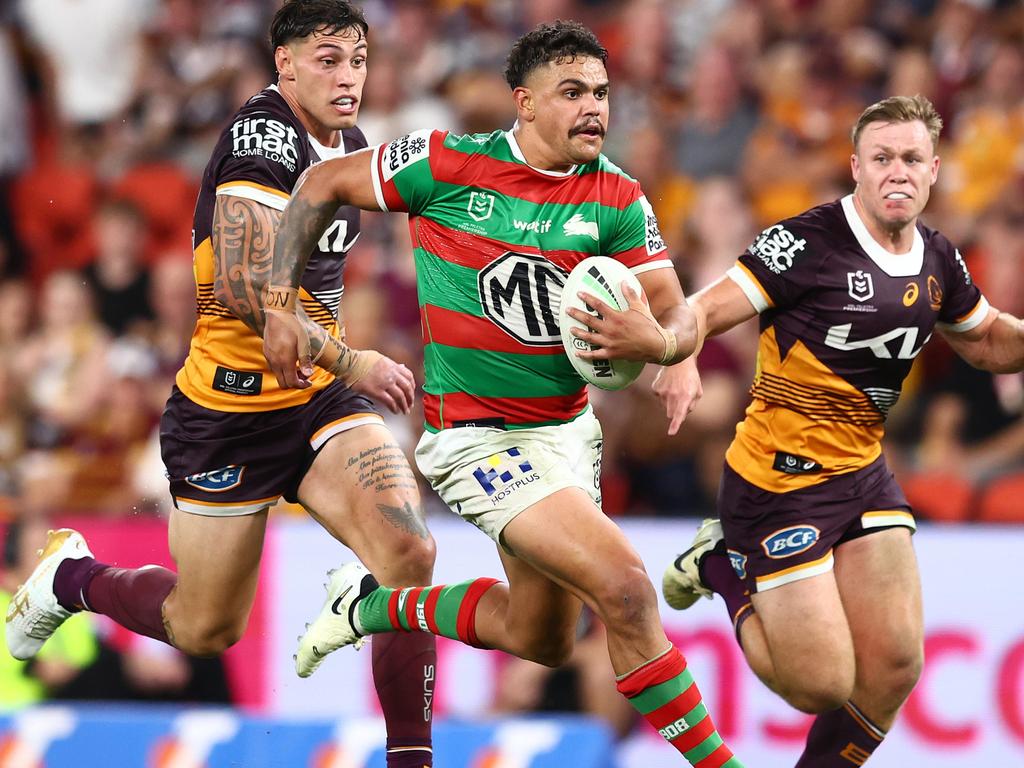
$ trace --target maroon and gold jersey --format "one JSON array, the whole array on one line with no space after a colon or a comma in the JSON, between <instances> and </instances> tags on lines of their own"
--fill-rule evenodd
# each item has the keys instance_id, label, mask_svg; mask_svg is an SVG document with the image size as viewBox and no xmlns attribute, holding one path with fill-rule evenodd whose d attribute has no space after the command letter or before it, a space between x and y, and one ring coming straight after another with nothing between
<instances>
[{"instance_id":1,"label":"maroon and gold jersey","mask_svg":"<svg viewBox=\"0 0 1024 768\"><path fill-rule=\"evenodd\" d=\"M828 478L866 467L880 454L886 414L897 399L913 361L936 327L961 333L985 320L989 305L973 281L960 254L943 235L918 223L911 251L896 256L874 241L857 213L852 195L819 207L765 229L728 273L760 314L760 340L751 403L726 456L729 465L746 480L769 491L783 492L814 485Z\"/></svg>"},{"instance_id":2,"label":"maroon and gold jersey","mask_svg":"<svg viewBox=\"0 0 1024 768\"><path fill-rule=\"evenodd\" d=\"M301 173L313 164L364 148L367 142L358 128L344 129L339 148L326 148L309 135L274 85L250 99L235 116L220 137L206 169L195 210L193 241L198 317L188 356L177 376L177 385L188 398L207 408L224 411L262 411L300 405L333 381L333 376L316 367L309 389L280 389L264 358L261 338L214 297L214 256L210 237L217 195L242 197L282 211ZM359 210L345 205L322 235L302 277L299 298L306 313L335 337L341 333L339 314L345 257L359 234Z\"/></svg>"}]
</instances>

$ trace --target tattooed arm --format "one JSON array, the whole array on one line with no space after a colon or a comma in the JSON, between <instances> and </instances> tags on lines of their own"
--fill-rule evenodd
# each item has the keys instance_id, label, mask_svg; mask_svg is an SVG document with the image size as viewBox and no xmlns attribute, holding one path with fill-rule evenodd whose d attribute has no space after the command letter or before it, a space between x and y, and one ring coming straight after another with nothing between
<instances>
[{"instance_id":1,"label":"tattooed arm","mask_svg":"<svg viewBox=\"0 0 1024 768\"><path fill-rule=\"evenodd\" d=\"M281 212L262 204L245 198L227 195L218 195L216 201L211 238L214 256L214 293L217 300L262 338L265 328L264 304L273 258L274 235L281 218ZM322 355L326 346L338 344L327 331L308 317L301 306L296 305L296 316L302 327L308 340L307 353L313 357Z\"/></svg>"},{"instance_id":2,"label":"tattooed arm","mask_svg":"<svg viewBox=\"0 0 1024 768\"><path fill-rule=\"evenodd\" d=\"M380 356L374 353L351 350L343 345L327 343L318 351L307 347L301 318L296 315L298 286L312 249L341 205L352 205L369 210L378 210L371 173L372 149L320 163L310 168L302 175L285 210L278 228L266 296L267 313L264 334L264 354L280 385L284 387L306 387L313 363L317 363L351 385L359 381L379 365ZM378 383L387 391L397 379L408 378L400 371L382 371L377 371ZM376 395L376 386L372 395L387 402L395 394L392 390L383 397Z\"/></svg>"}]
</instances>

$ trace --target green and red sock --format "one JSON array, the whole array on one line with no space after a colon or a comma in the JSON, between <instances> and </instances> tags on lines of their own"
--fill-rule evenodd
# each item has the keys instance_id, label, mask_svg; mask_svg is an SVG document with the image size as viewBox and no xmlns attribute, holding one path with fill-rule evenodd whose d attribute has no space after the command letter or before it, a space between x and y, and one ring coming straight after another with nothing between
<instances>
[{"instance_id":1,"label":"green and red sock","mask_svg":"<svg viewBox=\"0 0 1024 768\"><path fill-rule=\"evenodd\" d=\"M478 639L476 629L476 606L487 590L499 582L491 578L479 578L456 584L425 587L399 588L380 587L361 599L356 607L356 629L363 634L372 634L397 631L414 631L427 632L457 640L474 647L484 647Z\"/></svg>"},{"instance_id":2,"label":"green and red sock","mask_svg":"<svg viewBox=\"0 0 1024 768\"><path fill-rule=\"evenodd\" d=\"M654 728L696 768L743 768L741 761L734 756L719 734L702 700L700 692L687 667L685 659L675 646L671 646L667 651L618 679L617 688Z\"/></svg>"}]
</instances>

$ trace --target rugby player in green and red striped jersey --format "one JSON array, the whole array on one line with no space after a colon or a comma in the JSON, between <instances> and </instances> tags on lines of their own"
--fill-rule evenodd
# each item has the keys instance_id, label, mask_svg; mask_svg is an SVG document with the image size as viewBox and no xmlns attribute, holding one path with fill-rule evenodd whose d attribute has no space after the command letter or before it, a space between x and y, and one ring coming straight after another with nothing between
<instances>
[{"instance_id":1,"label":"rugby player in green and red striped jersey","mask_svg":"<svg viewBox=\"0 0 1024 768\"><path fill-rule=\"evenodd\" d=\"M321 165L308 173L287 206L277 237L271 287L288 307L310 249L340 203L375 210L408 212L416 264L425 356L425 432L416 451L418 466L448 505L496 541L509 583L482 578L456 585L409 589L384 589L356 562L332 573L324 609L300 641L296 671L308 676L328 652L377 632L425 631L554 666L569 657L582 601L604 621L619 690L693 766L741 766L717 733L680 652L666 639L656 597L638 554L600 508L601 429L587 402L586 388L562 350L557 320L561 287L568 271L583 258L600 253L620 260L637 274L650 305L631 292L627 311L618 312L589 297L603 319L587 321L604 356L666 364L656 386L675 431L700 391L692 367L675 365L694 352L697 329L661 239L655 217L638 184L600 154L609 116L606 52L591 32L575 22L542 25L515 43L505 68L519 118L512 130L463 137L427 130ZM282 386L301 387L314 370L303 328L291 311L269 311L263 350Z\"/></svg>"}]
</instances>

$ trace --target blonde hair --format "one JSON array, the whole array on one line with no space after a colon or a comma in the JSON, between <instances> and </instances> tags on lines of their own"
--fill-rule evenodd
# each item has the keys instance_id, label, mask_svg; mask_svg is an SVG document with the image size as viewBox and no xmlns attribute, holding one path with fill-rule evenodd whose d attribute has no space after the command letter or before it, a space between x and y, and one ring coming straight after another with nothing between
<instances>
[{"instance_id":1,"label":"blonde hair","mask_svg":"<svg viewBox=\"0 0 1024 768\"><path fill-rule=\"evenodd\" d=\"M852 129L851 134L854 150L856 151L860 136L867 125L874 122L897 123L920 121L926 126L932 142L933 150L937 149L939 138L943 125L941 117L929 99L919 94L912 97L902 96L889 97L870 106L862 112Z\"/></svg>"}]
</instances>

